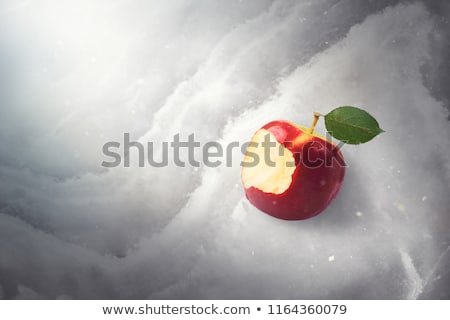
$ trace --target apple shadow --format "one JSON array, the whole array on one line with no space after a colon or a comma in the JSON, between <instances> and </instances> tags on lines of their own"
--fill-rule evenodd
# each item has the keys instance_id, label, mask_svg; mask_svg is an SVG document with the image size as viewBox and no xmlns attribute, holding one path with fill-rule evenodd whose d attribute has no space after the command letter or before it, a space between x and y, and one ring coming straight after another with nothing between
<instances>
[{"instance_id":1,"label":"apple shadow","mask_svg":"<svg viewBox=\"0 0 450 320\"><path fill-rule=\"evenodd\" d=\"M360 176L356 170L352 170L349 166L346 170L344 181L339 192L336 197L325 211L314 217L306 221L310 222L316 226L321 227L346 228L367 223L367 219L362 217L372 213L373 209L367 205L373 202L365 182Z\"/></svg>"}]
</instances>

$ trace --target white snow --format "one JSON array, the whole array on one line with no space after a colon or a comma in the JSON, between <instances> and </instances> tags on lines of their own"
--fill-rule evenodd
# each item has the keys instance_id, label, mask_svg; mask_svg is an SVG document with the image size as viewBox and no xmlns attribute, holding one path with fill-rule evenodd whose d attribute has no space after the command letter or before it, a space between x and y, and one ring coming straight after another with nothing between
<instances>
[{"instance_id":1,"label":"white snow","mask_svg":"<svg viewBox=\"0 0 450 320\"><path fill-rule=\"evenodd\" d=\"M86 0L72 3L52 0L40 2L3 1L0 5L0 66L5 70L0 78L0 291L0 297L95 298L288 298L377 298L390 299L419 297L434 274L448 246L442 247L449 229L450 128L444 103L432 95L423 78L426 69L431 77L442 71L433 64L445 42L435 18L421 2L394 6L378 12L361 6L361 1L334 2L330 1L218 1L194 2L183 0L164 2ZM240 181L240 150L233 150L233 167L203 168L101 168L103 143L110 140L121 141L124 132L141 141L168 142L176 132L186 137L192 133L202 142L216 140L225 144L233 141L246 142L259 127L274 119L286 119L309 126L314 111L325 113L339 105L356 105L373 114L386 132L367 144L342 148L348 166L342 192L326 211L311 220L288 222L275 219L258 211L246 201ZM325 132L321 122L317 131Z\"/></svg>"}]
</instances>

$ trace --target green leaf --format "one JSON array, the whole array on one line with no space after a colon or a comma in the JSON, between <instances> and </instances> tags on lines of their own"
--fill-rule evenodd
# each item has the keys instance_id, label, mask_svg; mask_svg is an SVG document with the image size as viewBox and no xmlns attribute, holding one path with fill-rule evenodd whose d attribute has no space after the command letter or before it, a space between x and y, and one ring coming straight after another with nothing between
<instances>
[{"instance_id":1,"label":"green leaf","mask_svg":"<svg viewBox=\"0 0 450 320\"><path fill-rule=\"evenodd\" d=\"M380 128L376 119L367 112L358 108L350 106L342 106L333 110L325 116L325 125L328 132L335 138L343 142L350 144L358 144L365 143L384 131Z\"/></svg>"}]
</instances>

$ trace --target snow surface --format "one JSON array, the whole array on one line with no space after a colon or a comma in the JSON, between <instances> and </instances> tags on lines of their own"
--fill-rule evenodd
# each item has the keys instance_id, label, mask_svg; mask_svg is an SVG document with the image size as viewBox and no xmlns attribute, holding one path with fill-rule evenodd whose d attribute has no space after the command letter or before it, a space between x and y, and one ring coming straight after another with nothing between
<instances>
[{"instance_id":1,"label":"snow surface","mask_svg":"<svg viewBox=\"0 0 450 320\"><path fill-rule=\"evenodd\" d=\"M68 1L44 0L35 2L1 1L0 11L0 298L210 298L214 299L365 298L404 299L450 297L450 211L450 127L448 121L448 30L450 5L444 1L409 2L391 1L185 1ZM246 201L240 179L240 151L235 149L232 167L206 168L101 168L103 143L112 140L121 141L124 131L140 141L169 142L176 132L184 136L194 133L198 141L247 142L255 130L272 119L287 119L309 126L313 111L326 112L342 104L363 107L376 117L386 132L363 146L344 146L343 152L348 165L345 182L337 199L324 213L310 220L294 222L277 220L259 212Z\"/></svg>"}]
</instances>

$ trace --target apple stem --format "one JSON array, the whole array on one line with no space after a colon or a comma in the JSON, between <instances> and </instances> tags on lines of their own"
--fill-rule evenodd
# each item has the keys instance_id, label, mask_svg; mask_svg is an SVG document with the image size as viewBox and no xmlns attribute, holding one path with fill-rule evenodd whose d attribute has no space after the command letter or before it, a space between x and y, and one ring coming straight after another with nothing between
<instances>
[{"instance_id":1,"label":"apple stem","mask_svg":"<svg viewBox=\"0 0 450 320\"><path fill-rule=\"evenodd\" d=\"M320 116L324 116L323 115L317 112L314 112L314 117L310 130L309 134L310 133L311 135L314 131L314 129L318 121Z\"/></svg>"}]
</instances>

